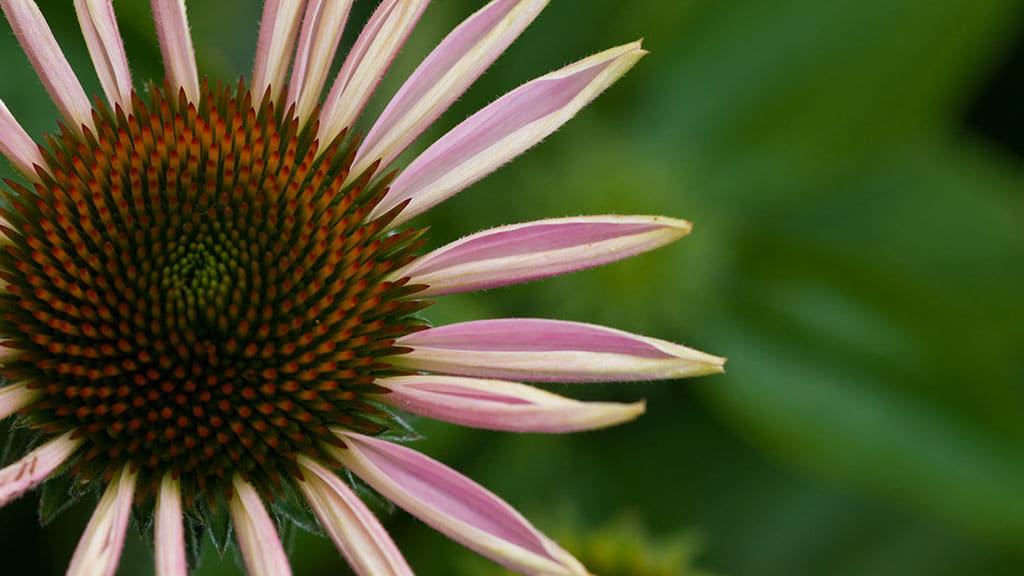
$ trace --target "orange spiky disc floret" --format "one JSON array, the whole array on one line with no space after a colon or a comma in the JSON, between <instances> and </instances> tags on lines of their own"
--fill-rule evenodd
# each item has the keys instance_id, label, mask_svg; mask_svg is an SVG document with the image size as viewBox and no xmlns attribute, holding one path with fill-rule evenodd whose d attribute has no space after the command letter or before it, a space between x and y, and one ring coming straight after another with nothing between
<instances>
[{"instance_id":1,"label":"orange spiky disc floret","mask_svg":"<svg viewBox=\"0 0 1024 576\"><path fill-rule=\"evenodd\" d=\"M278 111L268 99L256 106L243 83L237 89L204 87L198 108L167 88L153 87L148 105L136 96L129 114L96 104L95 132L66 130L48 140L47 167L33 191L9 181L8 245L0 257L0 275L9 288L0 299L0 329L18 355L6 368L8 377L28 380L45 395L28 414L35 427L50 435L72 430L85 441L75 466L84 480L107 477L128 462L140 470L143 486L155 484L168 470L178 476L187 492L207 492L226 487L236 472L266 491L293 474L297 455L325 458L324 443L338 443L328 429L334 425L376 434L387 427L387 418L366 396L384 391L374 385L375 378L392 372L385 358L401 352L394 340L422 326L413 314L426 305L413 297L418 288L385 279L410 261L419 231L391 234L385 229L397 210L369 223L365 219L385 191L387 179L366 174L345 185L355 146L342 136L318 155L315 121L303 131L293 113Z\"/></svg>"}]
</instances>

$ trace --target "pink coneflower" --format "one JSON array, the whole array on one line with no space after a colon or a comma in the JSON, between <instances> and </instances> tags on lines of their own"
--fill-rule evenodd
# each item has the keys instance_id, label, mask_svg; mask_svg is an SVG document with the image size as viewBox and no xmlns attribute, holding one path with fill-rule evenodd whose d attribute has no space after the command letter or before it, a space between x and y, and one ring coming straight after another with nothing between
<instances>
[{"instance_id":1,"label":"pink coneflower","mask_svg":"<svg viewBox=\"0 0 1024 576\"><path fill-rule=\"evenodd\" d=\"M277 530L284 504L300 499L359 575L413 573L380 523L353 490L348 472L448 537L516 571L531 574L587 574L586 568L498 497L457 472L389 438L402 427L394 409L482 429L563 433L605 427L636 418L644 404L580 403L518 382L589 382L678 378L720 372L724 360L679 345L590 324L534 319L484 320L431 328L418 315L428 298L525 282L604 264L669 244L691 230L685 221L651 216L593 216L545 220L484 231L418 257L422 231L403 224L476 182L551 134L646 54L638 42L612 48L521 86L456 126L403 169L391 163L472 84L540 13L547 0L493 0L452 31L416 69L362 139L350 130L428 3L424 0L383 0L365 26L321 102L352 0L266 0L251 84L228 85L199 79L183 0L151 0L167 78L136 93L111 0L74 0L76 11L106 99L90 102L33 0L0 0L6 18L64 119L60 129L38 147L0 101L0 151L24 176L4 191L9 208L2 211L0 358L8 384L0 390L0 418L15 414L38 438L21 459L0 471L0 505L60 473L103 493L70 563L69 574L114 574L133 508L152 522L158 575L187 574L186 540L212 529L226 509L248 573L280 576L291 572Z\"/></svg>"}]
</instances>

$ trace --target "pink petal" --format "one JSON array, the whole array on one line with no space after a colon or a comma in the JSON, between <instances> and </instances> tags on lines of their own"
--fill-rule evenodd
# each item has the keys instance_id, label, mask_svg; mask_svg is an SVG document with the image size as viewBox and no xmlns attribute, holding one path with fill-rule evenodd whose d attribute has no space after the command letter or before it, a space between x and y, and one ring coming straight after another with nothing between
<instances>
[{"instance_id":1,"label":"pink petal","mask_svg":"<svg viewBox=\"0 0 1024 576\"><path fill-rule=\"evenodd\" d=\"M41 390L30 390L24 382L12 384L0 387L0 420L5 418L31 404L41 396Z\"/></svg>"},{"instance_id":2,"label":"pink petal","mask_svg":"<svg viewBox=\"0 0 1024 576\"><path fill-rule=\"evenodd\" d=\"M600 53L533 81L509 93L460 124L430 147L407 167L392 184L390 191L371 216L375 218L409 199L410 204L392 225L397 225L423 212L479 180L527 150L555 131L630 69L646 52L636 42Z\"/></svg>"},{"instance_id":3,"label":"pink petal","mask_svg":"<svg viewBox=\"0 0 1024 576\"><path fill-rule=\"evenodd\" d=\"M722 372L725 360L676 344L591 324L539 319L503 319L460 323L427 330L401 338L398 345L413 348L412 352L391 358L393 364L413 369L457 375L540 381L593 382L681 378Z\"/></svg>"},{"instance_id":4,"label":"pink petal","mask_svg":"<svg viewBox=\"0 0 1024 576\"><path fill-rule=\"evenodd\" d=\"M276 531L275 525L263 505L258 494L251 484L236 476L234 480L235 491L229 505L237 542L248 572L252 576L290 576L291 570L283 547Z\"/></svg>"},{"instance_id":5,"label":"pink petal","mask_svg":"<svg viewBox=\"0 0 1024 576\"><path fill-rule=\"evenodd\" d=\"M0 5L18 40L47 91L61 112L74 128L78 128L83 125L92 128L92 107L77 77L62 52L54 36L34 0L0 0Z\"/></svg>"},{"instance_id":6,"label":"pink petal","mask_svg":"<svg viewBox=\"0 0 1024 576\"><path fill-rule=\"evenodd\" d=\"M127 111L131 101L132 85L131 74L113 6L112 0L74 0L75 8L90 55L105 93L111 106L119 105Z\"/></svg>"},{"instance_id":7,"label":"pink petal","mask_svg":"<svg viewBox=\"0 0 1024 576\"><path fill-rule=\"evenodd\" d=\"M352 174L357 175L378 159L383 159L383 165L388 165L480 77L483 73L527 27L541 12L550 0L494 0L471 16L447 36L442 42L422 63L397 93L368 134L356 156Z\"/></svg>"},{"instance_id":8,"label":"pink petal","mask_svg":"<svg viewBox=\"0 0 1024 576\"><path fill-rule=\"evenodd\" d=\"M321 524L343 554L354 571L360 576L382 576L403 575L412 576L412 572L402 555L380 522L352 490L334 474L316 462L303 456L298 459L303 472L303 481L298 484Z\"/></svg>"},{"instance_id":9,"label":"pink petal","mask_svg":"<svg viewBox=\"0 0 1024 576\"><path fill-rule=\"evenodd\" d=\"M260 27L252 83L254 95L260 100L268 89L273 88L275 93L273 96L275 100L283 91L288 70L288 65L298 30L303 1L299 0L265 0Z\"/></svg>"},{"instance_id":10,"label":"pink petal","mask_svg":"<svg viewBox=\"0 0 1024 576\"><path fill-rule=\"evenodd\" d=\"M111 482L96 508L78 544L67 571L68 576L113 576L117 569L130 517L137 475L126 468Z\"/></svg>"},{"instance_id":11,"label":"pink petal","mask_svg":"<svg viewBox=\"0 0 1024 576\"><path fill-rule=\"evenodd\" d=\"M185 4L184 0L150 0L164 64L167 81L173 86L183 88L188 99L193 102L199 102L199 82L192 40L190 33Z\"/></svg>"},{"instance_id":12,"label":"pink petal","mask_svg":"<svg viewBox=\"0 0 1024 576\"><path fill-rule=\"evenodd\" d=\"M602 265L661 247L688 234L692 226L686 221L654 216L597 216L545 220L503 227L478 233L441 248L420 258L394 276L410 277L413 284L425 284L430 287L419 295L431 296L486 289L534 280Z\"/></svg>"},{"instance_id":13,"label":"pink petal","mask_svg":"<svg viewBox=\"0 0 1024 576\"><path fill-rule=\"evenodd\" d=\"M46 164L36 144L17 121L2 100L0 100L0 153L17 169L25 175L36 179L35 165L43 168Z\"/></svg>"},{"instance_id":14,"label":"pink petal","mask_svg":"<svg viewBox=\"0 0 1024 576\"><path fill-rule=\"evenodd\" d=\"M156 510L154 536L156 576L188 576L188 566L186 555L180 485L168 472L162 480L159 490Z\"/></svg>"},{"instance_id":15,"label":"pink petal","mask_svg":"<svg viewBox=\"0 0 1024 576\"><path fill-rule=\"evenodd\" d=\"M355 121L386 72L391 62L420 18L430 0L383 0L374 13L351 49L323 105L318 139L323 143L328 143Z\"/></svg>"},{"instance_id":16,"label":"pink petal","mask_svg":"<svg viewBox=\"0 0 1024 576\"><path fill-rule=\"evenodd\" d=\"M296 115L303 121L309 118L318 104L335 54L346 24L352 4L352 0L310 0L304 17L294 64L290 80L288 102L296 105Z\"/></svg>"},{"instance_id":17,"label":"pink petal","mask_svg":"<svg viewBox=\"0 0 1024 576\"><path fill-rule=\"evenodd\" d=\"M483 380L448 376L417 375L379 379L376 383L392 391L381 399L408 412L473 428L519 432L564 433L603 428L633 420L645 411L644 402L628 404L577 401L521 384L495 380Z\"/></svg>"},{"instance_id":18,"label":"pink petal","mask_svg":"<svg viewBox=\"0 0 1024 576\"><path fill-rule=\"evenodd\" d=\"M71 439L71 431L42 445L31 452L18 461L0 470L0 506L5 505L33 488L45 480L70 457L71 457L81 444L81 439Z\"/></svg>"},{"instance_id":19,"label":"pink petal","mask_svg":"<svg viewBox=\"0 0 1024 576\"><path fill-rule=\"evenodd\" d=\"M333 452L349 468L383 495L426 523L461 544L513 570L528 574L561 575L583 575L588 573L572 556L542 534L509 505L490 492L463 475L413 450L385 441L347 432L338 432L348 447Z\"/></svg>"}]
</instances>

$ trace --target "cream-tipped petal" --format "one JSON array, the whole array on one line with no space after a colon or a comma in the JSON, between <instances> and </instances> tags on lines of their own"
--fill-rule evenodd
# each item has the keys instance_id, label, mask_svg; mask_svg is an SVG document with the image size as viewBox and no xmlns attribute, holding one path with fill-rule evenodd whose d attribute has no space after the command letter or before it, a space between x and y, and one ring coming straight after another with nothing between
<instances>
[{"instance_id":1,"label":"cream-tipped petal","mask_svg":"<svg viewBox=\"0 0 1024 576\"><path fill-rule=\"evenodd\" d=\"M604 428L630 421L640 416L646 410L643 402L628 404L600 402L581 402L518 383L436 375L414 375L379 379L375 382L391 392L380 397L383 401L414 414L474 428L519 432L565 433Z\"/></svg>"},{"instance_id":2,"label":"cream-tipped petal","mask_svg":"<svg viewBox=\"0 0 1024 576\"><path fill-rule=\"evenodd\" d=\"M297 483L321 525L345 557L353 570L360 576L412 576L412 572L399 550L378 520L362 501L340 478L318 463L301 455L298 461L303 471L303 481Z\"/></svg>"},{"instance_id":3,"label":"cream-tipped petal","mask_svg":"<svg viewBox=\"0 0 1024 576\"><path fill-rule=\"evenodd\" d=\"M332 63L347 22L353 0L310 0L304 16L293 68L289 84L288 103L296 105L296 115L303 124L312 114L319 102Z\"/></svg>"},{"instance_id":4,"label":"cream-tipped petal","mask_svg":"<svg viewBox=\"0 0 1024 576\"><path fill-rule=\"evenodd\" d=\"M366 25L350 51L323 105L318 138L323 145L329 143L356 120L387 70L391 62L409 35L428 4L430 0L383 0Z\"/></svg>"},{"instance_id":5,"label":"cream-tipped petal","mask_svg":"<svg viewBox=\"0 0 1024 576\"><path fill-rule=\"evenodd\" d=\"M0 470L0 506L5 505L43 482L66 461L72 456L82 443L81 439L71 439L72 433L68 432L61 436L49 441L26 455L18 461Z\"/></svg>"},{"instance_id":6,"label":"cream-tipped petal","mask_svg":"<svg viewBox=\"0 0 1024 576\"><path fill-rule=\"evenodd\" d=\"M265 0L260 25L252 82L253 93L257 100L261 99L268 89L273 88L274 92L272 96L276 101L284 91L289 63L298 31L303 4L302 0Z\"/></svg>"},{"instance_id":7,"label":"cream-tipped petal","mask_svg":"<svg viewBox=\"0 0 1024 576\"><path fill-rule=\"evenodd\" d=\"M264 507L259 495L253 486L236 475L233 482L234 490L229 506L236 539L248 572L252 576L290 576L291 571L286 554L276 530L275 524Z\"/></svg>"},{"instance_id":8,"label":"cream-tipped petal","mask_svg":"<svg viewBox=\"0 0 1024 576\"><path fill-rule=\"evenodd\" d=\"M182 511L180 483L174 479L171 473L166 473L161 482L157 498L154 533L155 562L156 576L188 576L188 568L184 530L184 519Z\"/></svg>"},{"instance_id":9,"label":"cream-tipped petal","mask_svg":"<svg viewBox=\"0 0 1024 576\"><path fill-rule=\"evenodd\" d=\"M19 357L21 353L20 349L8 346L9 341L0 341L0 364L2 364L13 361ZM0 226L6 226L8 225L4 219L0 216Z\"/></svg>"},{"instance_id":10,"label":"cream-tipped petal","mask_svg":"<svg viewBox=\"0 0 1024 576\"><path fill-rule=\"evenodd\" d=\"M164 64L166 79L172 86L183 88L189 101L198 102L200 89L194 50L184 0L151 0L151 5Z\"/></svg>"},{"instance_id":11,"label":"cream-tipped petal","mask_svg":"<svg viewBox=\"0 0 1024 576\"><path fill-rule=\"evenodd\" d=\"M74 4L86 44L101 84L111 106L120 105L124 110L128 110L131 102L132 84L131 75L126 54L116 18L112 0L74 0Z\"/></svg>"},{"instance_id":12,"label":"cream-tipped petal","mask_svg":"<svg viewBox=\"0 0 1024 576\"><path fill-rule=\"evenodd\" d=\"M524 517L495 495L463 475L416 451L387 441L340 430L336 432L346 444L346 449L332 449L332 453L351 470L388 499L455 541L513 570L526 574L552 576L580 576L588 574L585 568L567 552L537 530Z\"/></svg>"},{"instance_id":13,"label":"cream-tipped petal","mask_svg":"<svg viewBox=\"0 0 1024 576\"><path fill-rule=\"evenodd\" d=\"M33 390L29 389L26 382L19 382L0 387L0 420L1 420L36 401L42 394L40 390Z\"/></svg>"},{"instance_id":14,"label":"cream-tipped petal","mask_svg":"<svg viewBox=\"0 0 1024 576\"><path fill-rule=\"evenodd\" d=\"M67 576L113 576L117 569L130 517L137 475L127 465L111 482L97 506L81 538L69 565Z\"/></svg>"},{"instance_id":15,"label":"cream-tipped petal","mask_svg":"<svg viewBox=\"0 0 1024 576\"><path fill-rule=\"evenodd\" d=\"M411 352L392 358L392 364L410 369L473 377L512 379L539 382L593 382L674 379L722 372L726 360L673 343L591 324L539 319L501 319L468 322L438 327L411 334L398 340L398 345L411 348Z\"/></svg>"},{"instance_id":16,"label":"cream-tipped petal","mask_svg":"<svg viewBox=\"0 0 1024 576\"><path fill-rule=\"evenodd\" d=\"M380 159L386 167L481 76L543 10L550 0L494 0L468 18L448 35L421 64L392 99L363 141L355 159L352 174L360 174L371 164Z\"/></svg>"},{"instance_id":17,"label":"cream-tipped petal","mask_svg":"<svg viewBox=\"0 0 1024 576\"><path fill-rule=\"evenodd\" d=\"M78 79L62 51L38 6L33 0L0 0L0 5L19 42L49 94L63 115L76 130L84 125L92 129L93 123L91 113L92 107Z\"/></svg>"},{"instance_id":18,"label":"cream-tipped petal","mask_svg":"<svg viewBox=\"0 0 1024 576\"><path fill-rule=\"evenodd\" d=\"M9 234L12 230L9 222L2 216L0 216L0 248L4 249L8 246L12 244L12 240ZM4 350L3 355L6 356L10 353L9 350Z\"/></svg>"},{"instance_id":19,"label":"cream-tipped petal","mask_svg":"<svg viewBox=\"0 0 1024 576\"><path fill-rule=\"evenodd\" d=\"M507 94L454 128L413 161L394 181L387 195L376 207L370 218L377 217L408 200L409 204L391 225L397 225L425 211L476 182L524 152L554 132L629 70L646 54L639 41L605 51L530 82Z\"/></svg>"},{"instance_id":20,"label":"cream-tipped petal","mask_svg":"<svg viewBox=\"0 0 1024 576\"><path fill-rule=\"evenodd\" d=\"M655 216L589 216L544 220L496 228L478 233L438 249L420 258L392 276L396 278L409 277L412 284L424 284L429 286L420 296L426 297L499 287L581 270L609 263L658 248L681 238L692 229L687 221Z\"/></svg>"},{"instance_id":21,"label":"cream-tipped petal","mask_svg":"<svg viewBox=\"0 0 1024 576\"><path fill-rule=\"evenodd\" d=\"M23 174L35 179L37 175L34 166L44 167L46 165L37 145L14 117L4 102L0 99L0 153L18 170Z\"/></svg>"}]
</instances>

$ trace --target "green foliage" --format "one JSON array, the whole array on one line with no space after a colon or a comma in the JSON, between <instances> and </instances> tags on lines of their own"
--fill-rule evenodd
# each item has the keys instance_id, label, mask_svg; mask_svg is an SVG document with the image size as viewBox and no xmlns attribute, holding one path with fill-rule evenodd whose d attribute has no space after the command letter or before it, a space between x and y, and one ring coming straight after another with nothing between
<instances>
[{"instance_id":1,"label":"green foliage","mask_svg":"<svg viewBox=\"0 0 1024 576\"><path fill-rule=\"evenodd\" d=\"M595 527L566 517L551 529L550 535L558 541L593 573L603 576L712 576L712 574L696 568L696 560L702 548L697 538L692 534L685 532L675 533L662 537L654 537L637 517L627 514ZM488 567L483 559L471 558L466 561L462 574L473 576L487 571ZM508 575L512 572L501 572Z\"/></svg>"},{"instance_id":2,"label":"green foliage","mask_svg":"<svg viewBox=\"0 0 1024 576\"><path fill-rule=\"evenodd\" d=\"M75 487L74 477L70 474L64 473L55 476L45 482L40 489L38 513L40 526L46 526L77 501L83 494L81 489Z\"/></svg>"},{"instance_id":3,"label":"green foliage","mask_svg":"<svg viewBox=\"0 0 1024 576\"><path fill-rule=\"evenodd\" d=\"M670 535L662 540L655 540L636 518L624 516L619 519L605 525L585 536L579 535L587 529L577 524L572 530L561 530L561 535L568 550L572 551L593 573L609 576L712 576L708 573L692 568L699 547L693 537L686 533Z\"/></svg>"}]
</instances>

